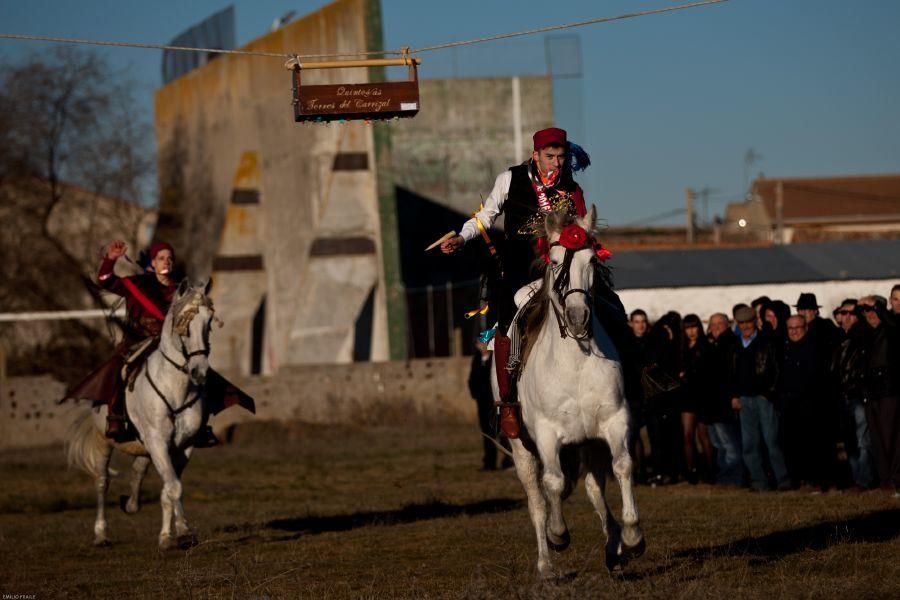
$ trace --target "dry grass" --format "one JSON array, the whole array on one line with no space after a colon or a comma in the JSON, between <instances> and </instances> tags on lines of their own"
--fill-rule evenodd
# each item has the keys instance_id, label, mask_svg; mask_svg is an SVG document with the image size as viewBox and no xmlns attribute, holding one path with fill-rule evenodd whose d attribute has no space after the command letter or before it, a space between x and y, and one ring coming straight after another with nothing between
<instances>
[{"instance_id":1,"label":"dry grass","mask_svg":"<svg viewBox=\"0 0 900 600\"><path fill-rule=\"evenodd\" d=\"M198 452L185 474L185 511L203 542L186 553L158 556L155 540L159 525L158 478L149 476L140 514L128 517L113 506L128 487L123 474L113 483L110 495L110 526L116 545L105 550L91 547L93 516L92 486L82 473L65 470L60 448L0 453L0 593L58 597L416 598L757 597L896 597L900 584L900 502L883 493L759 494L688 485L654 489L639 487L637 493L649 552L612 577L602 565L602 533L580 486L565 507L573 539L571 548L555 560L564 577L556 584L537 583L534 571L535 548L522 490L512 472L480 473L480 443L477 433L461 427L418 429L254 425L239 429L231 446ZM618 513L618 494L614 484L609 495ZM127 473L127 463L118 462L121 473Z\"/></svg>"}]
</instances>

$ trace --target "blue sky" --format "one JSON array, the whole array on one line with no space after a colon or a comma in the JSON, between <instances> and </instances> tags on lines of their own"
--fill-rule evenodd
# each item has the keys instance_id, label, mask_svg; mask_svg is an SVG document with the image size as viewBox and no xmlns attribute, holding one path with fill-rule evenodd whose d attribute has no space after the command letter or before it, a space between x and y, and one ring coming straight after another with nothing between
<instances>
[{"instance_id":1,"label":"blue sky","mask_svg":"<svg viewBox=\"0 0 900 600\"><path fill-rule=\"evenodd\" d=\"M683 207L685 187L715 188L711 213L742 194L744 153L752 147L763 157L752 169L772 177L900 172L900 3L895 0L732 0L724 4L570 30L580 36L583 58L583 132L578 140L591 154L595 164L581 177L589 198L613 226ZM448 1L382 0L386 47L419 46L680 4L661 0L573 0L551 3L528 0L460 0ZM157 1L105 0L0 0L0 32L164 43L195 22L228 5L228 0ZM543 71L543 37L537 36L423 55L422 77L531 73ZM324 5L325 1L236 0L238 42L242 44L266 32L273 19L292 9L304 14ZM153 91L160 83L160 51L114 49L102 50L116 66L127 67L139 85L140 103L150 112ZM10 60L28 50L40 51L46 44L0 40L0 57Z\"/></svg>"}]
</instances>

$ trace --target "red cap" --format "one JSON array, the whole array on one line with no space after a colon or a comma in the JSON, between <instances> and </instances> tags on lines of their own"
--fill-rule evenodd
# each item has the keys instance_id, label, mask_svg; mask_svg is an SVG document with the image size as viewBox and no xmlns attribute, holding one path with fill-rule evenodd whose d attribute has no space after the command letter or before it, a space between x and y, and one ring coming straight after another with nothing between
<instances>
[{"instance_id":1,"label":"red cap","mask_svg":"<svg viewBox=\"0 0 900 600\"><path fill-rule=\"evenodd\" d=\"M564 147L567 142L567 134L565 130L553 127L541 130L535 133L533 137L534 145L534 150L538 151L546 147L554 144L559 145Z\"/></svg>"},{"instance_id":2,"label":"red cap","mask_svg":"<svg viewBox=\"0 0 900 600\"><path fill-rule=\"evenodd\" d=\"M148 252L150 260L153 260L160 251L165 250L169 250L174 258L174 248L169 243L165 242L157 242L152 244Z\"/></svg>"}]
</instances>

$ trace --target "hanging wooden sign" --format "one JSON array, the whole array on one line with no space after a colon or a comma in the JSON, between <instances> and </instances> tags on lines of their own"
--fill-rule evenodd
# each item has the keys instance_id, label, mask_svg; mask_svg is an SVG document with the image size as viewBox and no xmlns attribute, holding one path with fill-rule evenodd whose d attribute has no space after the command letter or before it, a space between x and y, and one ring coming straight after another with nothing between
<instances>
[{"instance_id":1,"label":"hanging wooden sign","mask_svg":"<svg viewBox=\"0 0 900 600\"><path fill-rule=\"evenodd\" d=\"M296 122L323 122L351 120L379 120L414 117L420 109L416 59L407 58L395 60L347 61L340 63L292 64L294 118ZM311 68L342 68L360 66L382 66L386 63L393 65L409 65L409 80L372 83L350 84L302 85L301 71Z\"/></svg>"}]
</instances>

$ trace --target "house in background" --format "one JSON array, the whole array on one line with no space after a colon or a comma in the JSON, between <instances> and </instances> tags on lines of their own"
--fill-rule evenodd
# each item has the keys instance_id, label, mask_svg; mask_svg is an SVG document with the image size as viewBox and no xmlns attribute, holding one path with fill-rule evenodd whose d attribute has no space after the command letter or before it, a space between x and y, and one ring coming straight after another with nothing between
<instances>
[{"instance_id":1,"label":"house in background","mask_svg":"<svg viewBox=\"0 0 900 600\"><path fill-rule=\"evenodd\" d=\"M900 173L895 174L797 178L759 178L754 181L747 202L730 204L727 208L723 232L724 240L787 243L856 239L900 238Z\"/></svg>"}]
</instances>

